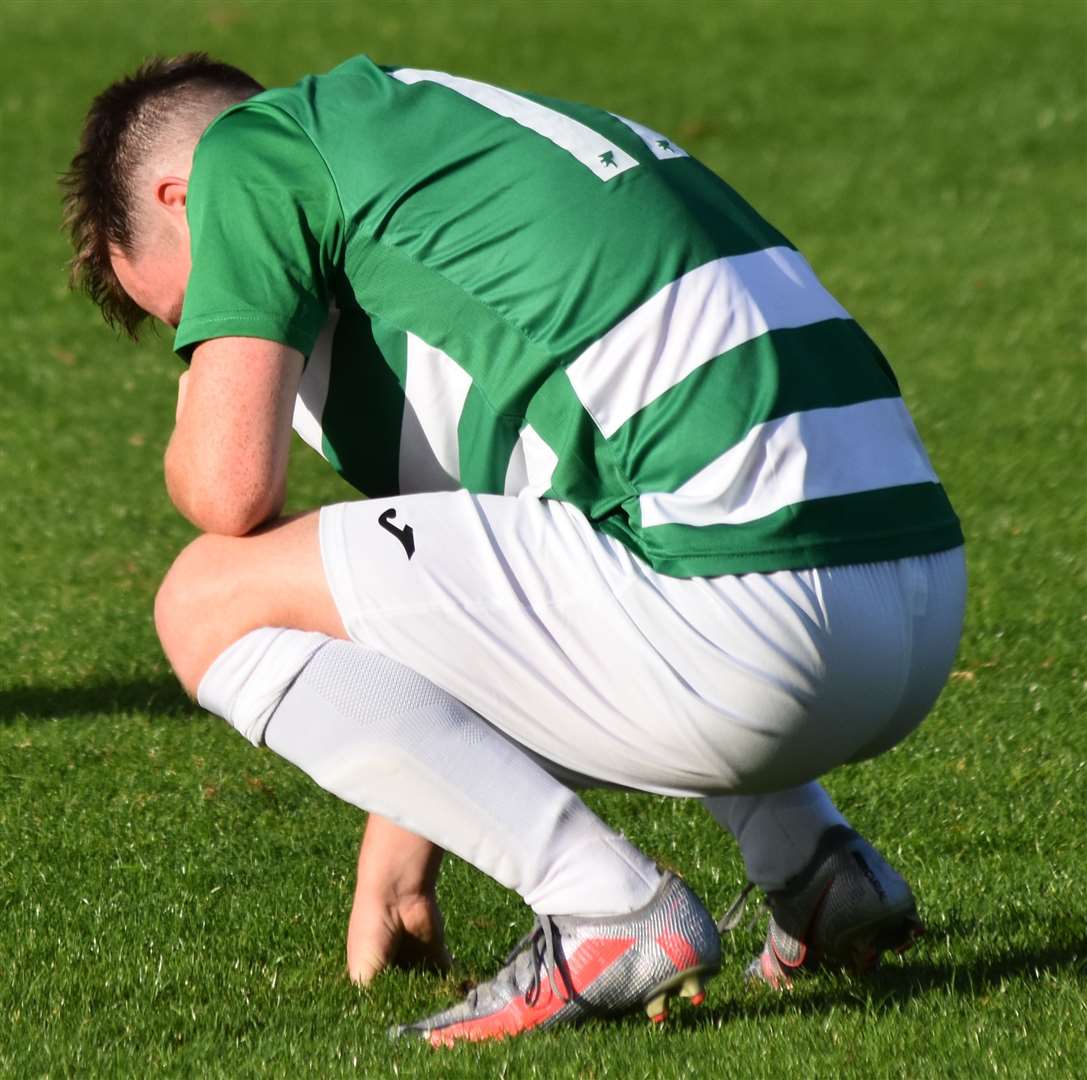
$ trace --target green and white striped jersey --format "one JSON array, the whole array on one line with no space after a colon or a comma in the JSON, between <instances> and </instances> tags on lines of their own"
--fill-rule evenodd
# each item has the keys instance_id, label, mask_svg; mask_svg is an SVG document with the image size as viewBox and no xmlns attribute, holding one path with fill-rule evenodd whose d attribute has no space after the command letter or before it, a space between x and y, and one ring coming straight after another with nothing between
<instances>
[{"instance_id":1,"label":"green and white striped jersey","mask_svg":"<svg viewBox=\"0 0 1087 1080\"><path fill-rule=\"evenodd\" d=\"M963 542L959 525L917 436L889 367L873 342L819 282L802 255L728 186L663 134L599 109L505 90L438 72L377 66L362 56L288 89L269 91L221 115L198 145L188 192L193 266L175 347L183 353L207 338L246 334L284 342L309 357L295 414L295 428L359 490L373 496L456 488L567 500L660 571L683 577L883 560L945 549Z\"/></svg>"}]
</instances>

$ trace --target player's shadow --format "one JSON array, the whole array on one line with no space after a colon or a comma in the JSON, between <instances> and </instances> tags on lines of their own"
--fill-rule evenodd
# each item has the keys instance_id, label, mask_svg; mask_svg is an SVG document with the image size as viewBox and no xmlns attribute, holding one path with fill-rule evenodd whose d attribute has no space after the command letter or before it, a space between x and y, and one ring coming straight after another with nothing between
<instances>
[{"instance_id":1,"label":"player's shadow","mask_svg":"<svg viewBox=\"0 0 1087 1080\"><path fill-rule=\"evenodd\" d=\"M184 693L176 679L172 675L164 674L157 677L130 680L108 679L76 685L16 687L0 691L0 727L18 721L38 721L61 720L107 713L143 712L161 718L195 715L198 709Z\"/></svg>"},{"instance_id":2,"label":"player's shadow","mask_svg":"<svg viewBox=\"0 0 1087 1080\"><path fill-rule=\"evenodd\" d=\"M841 1009L878 1010L885 1005L899 1005L936 991L980 998L1009 980L1052 974L1081 979L1087 974L1087 936L1074 936L1068 941L1066 932L1055 928L1053 939L1066 938L1052 946L1011 948L993 956L959 961L952 959L887 960L880 970L862 979L838 975L819 975L806 980L791 992L776 993L762 986L747 987L731 1001L701 1009L683 1009L676 1018L680 1027L695 1028L720 1025L743 1017L789 1014L818 1015ZM945 928L930 926L930 933L938 933Z\"/></svg>"}]
</instances>

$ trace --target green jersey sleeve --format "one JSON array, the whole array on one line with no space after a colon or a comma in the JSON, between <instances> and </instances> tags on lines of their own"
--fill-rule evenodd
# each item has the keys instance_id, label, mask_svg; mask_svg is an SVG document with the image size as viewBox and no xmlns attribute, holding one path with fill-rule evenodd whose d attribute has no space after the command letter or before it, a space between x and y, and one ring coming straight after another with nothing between
<instances>
[{"instance_id":1,"label":"green jersey sleeve","mask_svg":"<svg viewBox=\"0 0 1087 1080\"><path fill-rule=\"evenodd\" d=\"M327 316L335 273L342 260L343 217L336 189L322 156L295 120L279 109L255 99L226 111L209 127L196 148L188 191L187 211L191 240L192 267L174 347L184 358L203 340L232 336L257 337L286 344L308 357Z\"/></svg>"}]
</instances>

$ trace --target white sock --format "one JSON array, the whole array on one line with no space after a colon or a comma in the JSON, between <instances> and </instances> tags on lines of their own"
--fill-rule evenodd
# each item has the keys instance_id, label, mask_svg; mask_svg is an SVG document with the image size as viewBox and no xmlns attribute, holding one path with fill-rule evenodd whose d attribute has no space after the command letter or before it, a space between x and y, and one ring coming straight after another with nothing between
<instances>
[{"instance_id":1,"label":"white sock","mask_svg":"<svg viewBox=\"0 0 1087 1080\"><path fill-rule=\"evenodd\" d=\"M255 743L261 742L311 776L319 785L353 805L377 813L455 853L521 895L539 914L621 915L647 904L661 879L652 861L607 827L576 796L454 698L403 665L353 643L286 629L261 629L246 635L218 657L201 682L197 696L203 706L223 717Z\"/></svg>"},{"instance_id":2,"label":"white sock","mask_svg":"<svg viewBox=\"0 0 1087 1080\"><path fill-rule=\"evenodd\" d=\"M732 833L740 847L749 880L765 891L776 891L804 867L814 852L820 837L828 827L848 824L819 783L812 782L775 793L744 796L714 796L703 799L705 807L720 825Z\"/></svg>"}]
</instances>

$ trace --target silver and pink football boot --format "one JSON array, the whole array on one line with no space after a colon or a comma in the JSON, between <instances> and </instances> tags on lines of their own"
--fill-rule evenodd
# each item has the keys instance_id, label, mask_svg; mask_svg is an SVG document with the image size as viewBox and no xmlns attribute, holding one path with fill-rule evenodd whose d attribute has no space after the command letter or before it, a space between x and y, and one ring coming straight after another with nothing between
<instances>
[{"instance_id":1,"label":"silver and pink football boot","mask_svg":"<svg viewBox=\"0 0 1087 1080\"><path fill-rule=\"evenodd\" d=\"M876 968L884 951L905 952L923 932L911 888L868 842L853 830L839 825L826 830L807 866L780 889L766 894L765 900L770 912L769 928L762 951L747 968L747 978L781 989L790 987L795 972L822 967L845 969L862 975ZM718 925L722 932L736 927L749 886Z\"/></svg>"},{"instance_id":2,"label":"silver and pink football boot","mask_svg":"<svg viewBox=\"0 0 1087 1080\"><path fill-rule=\"evenodd\" d=\"M704 984L720 967L720 939L714 921L691 890L676 876L666 872L653 898L644 907L627 915L608 917L538 916L532 931L520 943L494 978L472 989L462 1003L435 1015L392 1030L391 1035L423 1038L435 1046L448 1046L457 1041L500 1039L532 1030L574 1023L589 1017L609 1017L643 1008L654 1022L666 1020L668 998L677 995L698 1006L704 998Z\"/></svg>"}]
</instances>

